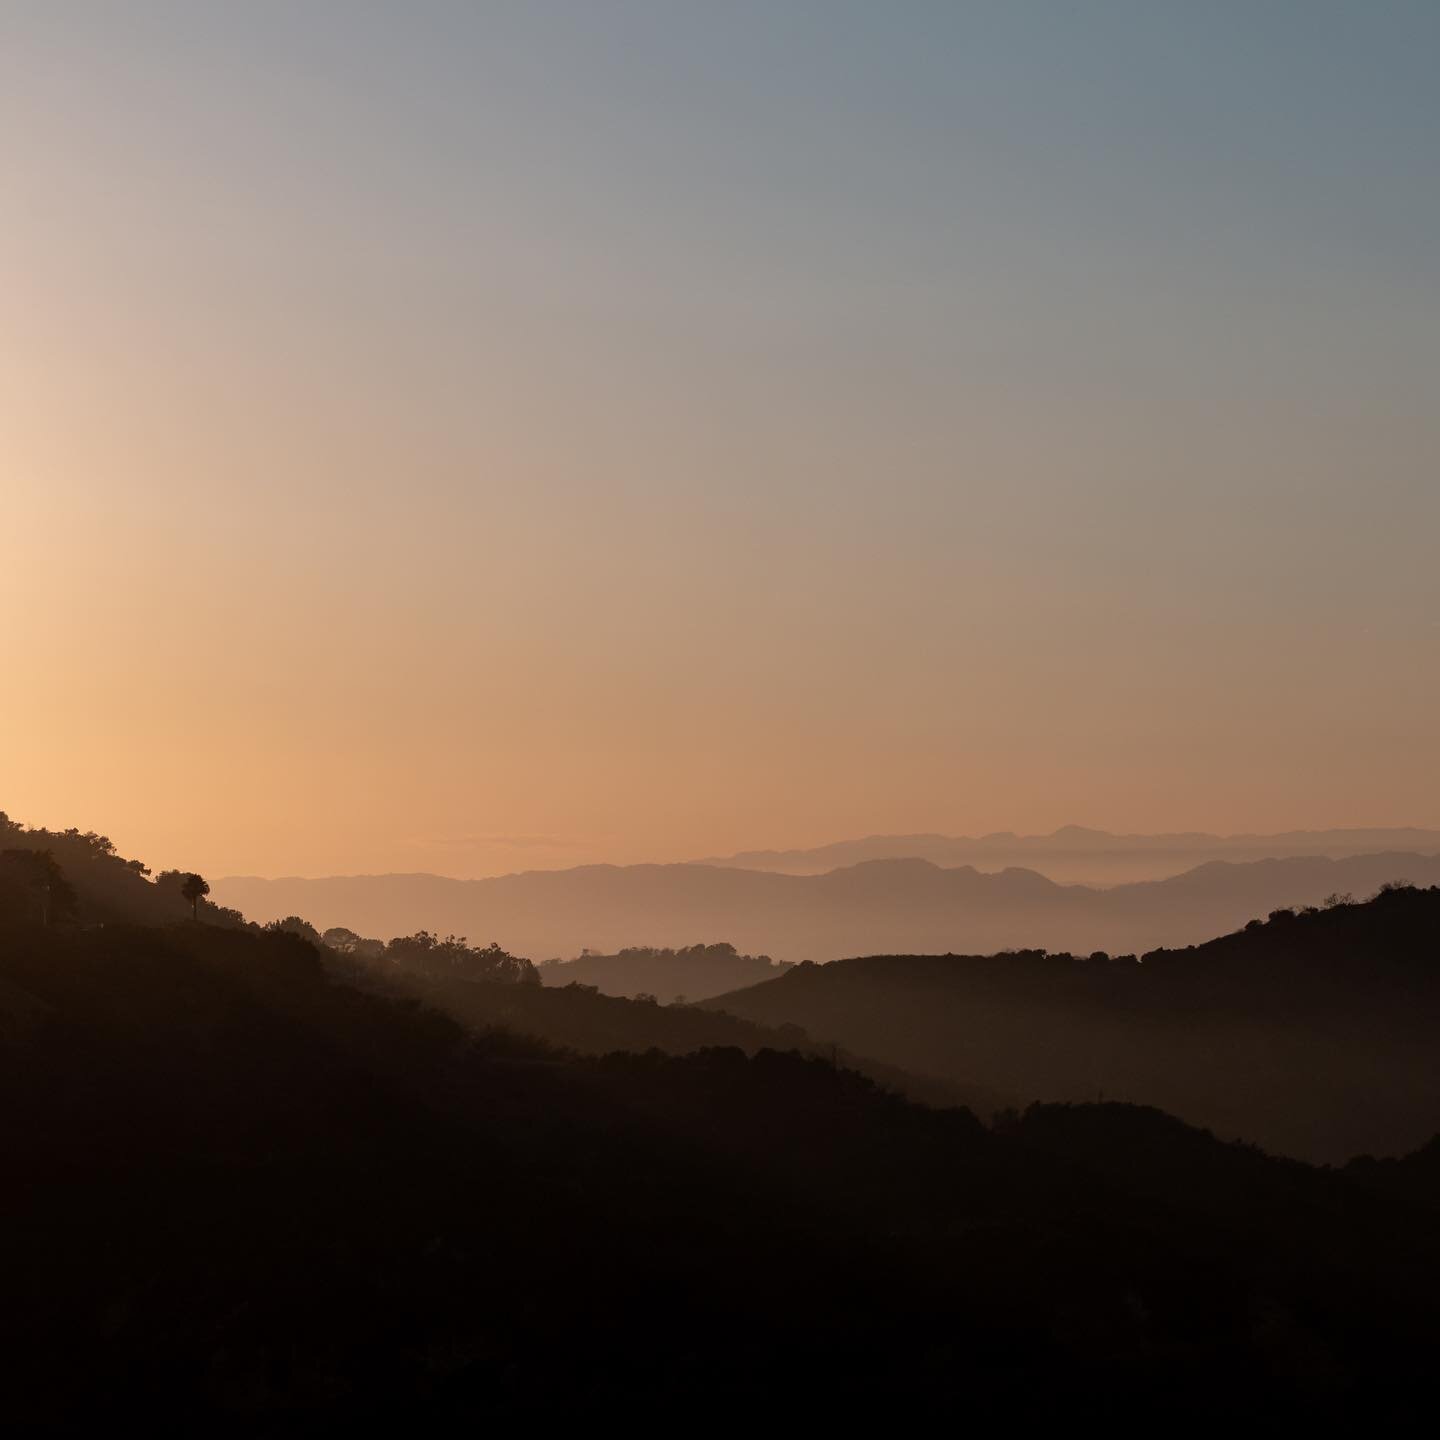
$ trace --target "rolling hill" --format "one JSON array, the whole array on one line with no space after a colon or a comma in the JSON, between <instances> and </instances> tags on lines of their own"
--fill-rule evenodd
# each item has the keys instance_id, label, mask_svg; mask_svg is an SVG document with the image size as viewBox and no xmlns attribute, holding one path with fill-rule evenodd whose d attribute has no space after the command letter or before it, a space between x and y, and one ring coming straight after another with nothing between
<instances>
[{"instance_id":1,"label":"rolling hill","mask_svg":"<svg viewBox=\"0 0 1440 1440\"><path fill-rule=\"evenodd\" d=\"M988 1087L1023 1102L1118 1099L1153 1105L1221 1134L1317 1161L1340 1161L1360 1151L1395 1154L1416 1147L1440 1126L1440 889L1393 889L1371 900L1297 915L1287 911L1196 947L1117 958L1031 952L991 955L879 955L793 969L763 984L707 1002L706 1006L765 1025L798 1024L816 1039L829 1039L889 1063Z\"/></svg>"}]
</instances>

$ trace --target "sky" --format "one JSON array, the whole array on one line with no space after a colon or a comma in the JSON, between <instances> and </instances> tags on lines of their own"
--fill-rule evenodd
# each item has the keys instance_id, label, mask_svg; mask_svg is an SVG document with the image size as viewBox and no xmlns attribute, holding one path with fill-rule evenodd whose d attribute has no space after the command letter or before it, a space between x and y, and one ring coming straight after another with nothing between
<instances>
[{"instance_id":1,"label":"sky","mask_svg":"<svg viewBox=\"0 0 1440 1440\"><path fill-rule=\"evenodd\" d=\"M102 829L128 854L219 875L432 870L462 876L603 861L669 860L881 832L1440 825L1440 5L1366 0L805 3L801 0L171 4L0 1L0 806L27 823Z\"/></svg>"}]
</instances>

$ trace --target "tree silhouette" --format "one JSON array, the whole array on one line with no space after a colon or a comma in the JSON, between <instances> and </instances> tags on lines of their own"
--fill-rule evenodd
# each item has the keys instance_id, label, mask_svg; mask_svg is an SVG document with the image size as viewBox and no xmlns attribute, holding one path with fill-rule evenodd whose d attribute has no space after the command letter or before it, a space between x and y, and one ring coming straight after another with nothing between
<instances>
[{"instance_id":1,"label":"tree silhouette","mask_svg":"<svg viewBox=\"0 0 1440 1440\"><path fill-rule=\"evenodd\" d=\"M198 922L198 905L201 898L209 894L210 886L199 874L191 873L186 876L181 889L181 895L192 904L192 918Z\"/></svg>"},{"instance_id":2,"label":"tree silhouette","mask_svg":"<svg viewBox=\"0 0 1440 1440\"><path fill-rule=\"evenodd\" d=\"M281 919L270 922L264 927L267 931L293 934L317 946L323 942L319 931L302 917L292 915Z\"/></svg>"},{"instance_id":3,"label":"tree silhouette","mask_svg":"<svg viewBox=\"0 0 1440 1440\"><path fill-rule=\"evenodd\" d=\"M40 920L41 926L49 926L53 921L75 919L76 896L62 869L49 850L6 849L0 856L0 888L20 898L18 910ZM0 910L15 908L15 901L0 894Z\"/></svg>"}]
</instances>

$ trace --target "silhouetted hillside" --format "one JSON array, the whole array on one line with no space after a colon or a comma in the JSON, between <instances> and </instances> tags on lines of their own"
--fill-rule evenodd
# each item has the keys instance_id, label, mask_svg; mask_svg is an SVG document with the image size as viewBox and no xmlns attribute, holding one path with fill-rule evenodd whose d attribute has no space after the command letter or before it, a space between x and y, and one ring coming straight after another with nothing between
<instances>
[{"instance_id":1,"label":"silhouetted hillside","mask_svg":"<svg viewBox=\"0 0 1440 1440\"><path fill-rule=\"evenodd\" d=\"M491 938L512 953L540 957L578 953L586 947L612 954L628 945L684 946L698 935L723 935L740 950L792 960L827 960L867 953L985 952L1009 946L1125 951L1201 942L1280 906L1317 904L1331 892L1372 893L1381 883L1402 878L1418 884L1440 883L1440 856L1388 853L1334 861L1320 857L1208 864L1173 878L1106 889L1059 885L1032 871L1016 868L986 874L967 866L948 870L917 860L876 861L811 877L689 865L593 866L464 882L426 875L269 880L233 879L216 882L217 897L261 921L299 913L322 927L344 925L384 938L425 927Z\"/></svg>"},{"instance_id":2,"label":"silhouetted hillside","mask_svg":"<svg viewBox=\"0 0 1440 1440\"><path fill-rule=\"evenodd\" d=\"M603 994L621 996L651 995L664 1002L702 999L766 980L788 967L786 962L773 962L769 956L741 955L728 943L690 945L676 950L634 946L609 955L588 951L573 960L549 960L537 968L542 983L553 987L575 983L593 986Z\"/></svg>"},{"instance_id":3,"label":"silhouetted hillside","mask_svg":"<svg viewBox=\"0 0 1440 1440\"><path fill-rule=\"evenodd\" d=\"M503 1033L471 1034L433 1011L343 984L300 936L205 927L68 929L0 928L0 1115L10 1181L0 1192L7 1420L19 1433L143 1421L157 1431L416 1430L591 1419L602 1413L658 1425L703 1409L707 1422L870 1423L905 1428L933 1413L990 1420L1173 1417L1262 1412L1413 1423L1423 1411L1440 1322L1440 1256L1429 1214L1386 1190L1225 1146L1165 1118L1113 1107L1031 1111L991 1134L967 1111L919 1108L817 1058L718 1047L679 1060L653 1053L583 1061Z\"/></svg>"},{"instance_id":4,"label":"silhouetted hillside","mask_svg":"<svg viewBox=\"0 0 1440 1440\"><path fill-rule=\"evenodd\" d=\"M1420 1145L1440 1124L1440 890L1398 889L1363 904L1345 903L1299 915L1286 911L1199 947L1111 959L1034 951L987 956L875 956L795 969L766 984L706 1003L766 1025L788 1023L885 1061L1003 1092L1017 1101L1116 1098L1158 1106L1195 1123L1290 1154L1337 1161L1361 1151L1394 1153Z\"/></svg>"},{"instance_id":5,"label":"silhouetted hillside","mask_svg":"<svg viewBox=\"0 0 1440 1440\"><path fill-rule=\"evenodd\" d=\"M1424 1206L1434 1211L1440 1211L1440 1133L1421 1148L1405 1156L1378 1158L1371 1155L1356 1156L1345 1168L1345 1175L1356 1182Z\"/></svg>"},{"instance_id":6,"label":"silhouetted hillside","mask_svg":"<svg viewBox=\"0 0 1440 1440\"><path fill-rule=\"evenodd\" d=\"M118 922L161 925L191 917L193 903L182 893L187 872L168 871L152 878L150 869L140 861L123 859L107 836L75 829L56 831L22 826L0 811L0 852L50 856L59 868L69 900L56 918L87 924ZM12 919L40 918L41 911L34 886L20 879L12 863L9 875L0 864L0 913ZM209 924L236 926L246 923L238 912L215 904L202 897L198 901L199 912Z\"/></svg>"}]
</instances>

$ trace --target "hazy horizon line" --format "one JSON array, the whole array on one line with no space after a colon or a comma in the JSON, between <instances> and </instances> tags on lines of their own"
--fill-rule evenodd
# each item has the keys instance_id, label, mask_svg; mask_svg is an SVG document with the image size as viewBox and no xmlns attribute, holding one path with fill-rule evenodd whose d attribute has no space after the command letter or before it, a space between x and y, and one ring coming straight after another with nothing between
<instances>
[{"instance_id":1,"label":"hazy horizon line","mask_svg":"<svg viewBox=\"0 0 1440 1440\"><path fill-rule=\"evenodd\" d=\"M562 874L585 870L681 869L692 868L751 870L757 873L788 874L733 862L751 857L787 858L875 842L907 840L981 844L995 840L1046 841L1074 831L1116 840L1187 840L1223 843L1282 841L1286 839L1401 834L1440 839L1440 826L1398 825L1329 827L1261 832L1220 833L1201 831L1116 832L1069 824L1047 833L1029 834L997 830L976 836L948 835L942 832L876 833L810 846L741 850L724 855L675 860L591 861L568 865L501 870L481 874L457 875L434 870L365 870L272 874L236 871L218 875L217 883L258 880L271 882L382 879L434 879L464 884L539 874ZM814 874L826 874L874 863L917 861L942 869L977 869L982 874L1033 868L1025 865L1006 865L990 872L972 864L943 865L920 855L898 854L844 862ZM1105 859L1136 851L1100 851L1056 856L1075 859ZM1232 863L1251 863L1267 859L1329 858L1321 854L1296 855L1250 856ZM1202 861L1174 873L1183 874L1210 861ZM1412 853L1382 849L1371 853ZM1140 852L1151 855L1188 852ZM1134 883L1120 879L1115 884Z\"/></svg>"}]
</instances>

